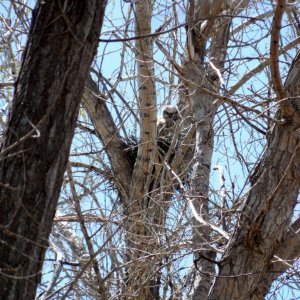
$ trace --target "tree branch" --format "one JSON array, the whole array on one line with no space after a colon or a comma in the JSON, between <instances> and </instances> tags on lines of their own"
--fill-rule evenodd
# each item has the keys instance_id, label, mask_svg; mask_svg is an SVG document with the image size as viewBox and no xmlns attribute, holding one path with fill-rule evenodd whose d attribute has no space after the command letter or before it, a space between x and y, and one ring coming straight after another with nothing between
<instances>
[{"instance_id":1,"label":"tree branch","mask_svg":"<svg viewBox=\"0 0 300 300\"><path fill-rule=\"evenodd\" d=\"M285 98L285 93L282 84L281 80L281 76L279 66L279 54L280 34L282 18L285 11L286 0L278 0L274 15L272 27L271 31L270 54L270 59L271 57L270 64L271 74L273 83L273 87L277 96L278 100Z\"/></svg>"},{"instance_id":2,"label":"tree branch","mask_svg":"<svg viewBox=\"0 0 300 300\"><path fill-rule=\"evenodd\" d=\"M126 154L125 150L127 146L119 135L118 130L104 101L99 93L96 83L89 77L86 82L86 88L83 97L83 104L88 112L98 134L103 144L111 162L113 171L117 183L117 188L122 197L123 201L128 201L129 189L133 165L130 160L129 155Z\"/></svg>"}]
</instances>

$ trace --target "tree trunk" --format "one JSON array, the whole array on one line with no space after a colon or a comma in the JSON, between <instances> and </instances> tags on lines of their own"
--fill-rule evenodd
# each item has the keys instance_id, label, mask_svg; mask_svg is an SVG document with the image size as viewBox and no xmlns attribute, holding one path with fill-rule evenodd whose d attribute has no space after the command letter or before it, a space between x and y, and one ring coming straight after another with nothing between
<instances>
[{"instance_id":1,"label":"tree trunk","mask_svg":"<svg viewBox=\"0 0 300 300\"><path fill-rule=\"evenodd\" d=\"M85 81L89 68L97 47L106 1L74 1L71 6L66 6L64 1L53 1L39 2L33 13L33 18L19 76L16 84L12 109L1 149L0 176L0 237L1 241L0 249L1 282L0 299L34 299L41 272L45 252L48 246L47 240L51 230L53 219L67 161Z\"/></svg>"},{"instance_id":2,"label":"tree trunk","mask_svg":"<svg viewBox=\"0 0 300 300\"><path fill-rule=\"evenodd\" d=\"M137 299L149 300L156 299L155 292L155 280L153 280L154 266L145 256L147 254L152 254L155 248L156 241L155 237L148 228L151 226L151 221L147 218L149 206L149 191L156 154L156 95L153 62L153 42L152 38L136 39L137 82L138 80L138 101L141 122L140 135L137 157L133 172L130 189L130 206L128 210L130 214L126 227L127 234L128 258L131 263L128 271L129 277L126 286L126 294L130 298L134 296ZM138 0L135 3L135 32L137 36L151 34L152 1L148 0L144 1Z\"/></svg>"},{"instance_id":3,"label":"tree trunk","mask_svg":"<svg viewBox=\"0 0 300 300\"><path fill-rule=\"evenodd\" d=\"M252 176L252 186L240 216L239 224L221 261L219 274L211 291L209 299L263 299L272 281L270 280L268 286L266 277L272 277L269 267L271 262L283 243L288 231L293 211L296 204L299 191L300 165L300 141L299 137L300 115L299 95L300 91L299 79L300 73L300 55L298 54L292 66L284 87L290 100L285 102L285 111L279 111L286 123L279 125L275 125L264 157L256 169L255 176Z\"/></svg>"},{"instance_id":4,"label":"tree trunk","mask_svg":"<svg viewBox=\"0 0 300 300\"><path fill-rule=\"evenodd\" d=\"M213 2L197 0L198 1L190 1L189 10L187 17L187 34L186 59L183 64L185 70L187 95L189 95L189 101L196 125L195 150L194 156L195 160L191 182L191 193L195 210L205 221L210 221L210 216L208 203L209 177L210 176L214 137L213 132L213 124L215 113L217 108L214 104L214 98L208 95L203 92L203 87L209 90L218 90L220 79L208 63L204 60L205 55L214 59L214 63L218 69L223 68L228 39L229 21L222 19L222 24L215 33L211 33L217 16L226 6L224 1L217 1ZM211 228L200 223L194 215L193 222L193 241L195 264L198 270L202 272L201 274L196 271L194 284L190 295L193 300L205 299L210 288L212 279L208 276L203 276L203 273L214 273L216 267L212 262L215 258L215 253L210 249L212 248L209 244L211 233ZM207 42L210 36L212 36L212 50L208 55L206 52ZM205 22L201 23L196 20L208 18Z\"/></svg>"},{"instance_id":5,"label":"tree trunk","mask_svg":"<svg viewBox=\"0 0 300 300\"><path fill-rule=\"evenodd\" d=\"M211 2L204 0L194 0L189 2L189 10L187 16L187 39L186 54L187 58L183 65L185 70L187 94L196 125L195 150L195 163L193 167L192 184L191 192L193 200L193 206L202 219L209 222L211 218L208 202L209 180L210 175L214 141L213 124L215 113L218 107L214 102L214 97L205 93L204 88L211 91L218 91L220 86L225 57L227 50L227 46L229 39L229 31L231 22L231 18L217 18L218 15L233 15L238 14L239 9L244 7L246 1L244 1L229 5L229 1L220 0ZM214 262L216 254L212 249L210 244L212 231L210 227L202 224L194 216L193 221L193 243L195 254L195 265L197 269L191 295L192 299L196 300L201 299L206 299L212 284L213 277L204 274L208 274L215 273L215 266ZM207 44L210 37L211 41L210 51L207 50ZM203 20L207 18L206 22L200 22L197 20ZM207 55L208 61L204 60Z\"/></svg>"}]
</instances>

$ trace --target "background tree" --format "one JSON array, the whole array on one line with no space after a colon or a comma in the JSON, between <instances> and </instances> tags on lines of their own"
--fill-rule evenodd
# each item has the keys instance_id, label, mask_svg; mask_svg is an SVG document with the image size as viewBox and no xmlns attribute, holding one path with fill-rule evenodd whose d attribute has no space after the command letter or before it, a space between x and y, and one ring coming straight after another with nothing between
<instances>
[{"instance_id":1,"label":"background tree","mask_svg":"<svg viewBox=\"0 0 300 300\"><path fill-rule=\"evenodd\" d=\"M298 3L285 1L270 3L266 1L232 1L220 0L158 1L121 1L108 4L98 53L88 77L55 218L37 299L98 299L270 299L289 298L298 293L299 217L297 202L299 190L299 59L297 52L300 32ZM10 35L4 35L6 43L3 49L3 78L11 78L18 70L18 45L22 44L21 25L26 33L25 4L11 2L5 19L18 25L4 24L6 30L13 28ZM171 119L169 128L155 125L165 105L177 106L179 116ZM13 80L5 80L2 85L2 103L9 100L10 85ZM166 124L166 120L160 120L158 124ZM6 119L5 114L2 121L5 127Z\"/></svg>"}]
</instances>

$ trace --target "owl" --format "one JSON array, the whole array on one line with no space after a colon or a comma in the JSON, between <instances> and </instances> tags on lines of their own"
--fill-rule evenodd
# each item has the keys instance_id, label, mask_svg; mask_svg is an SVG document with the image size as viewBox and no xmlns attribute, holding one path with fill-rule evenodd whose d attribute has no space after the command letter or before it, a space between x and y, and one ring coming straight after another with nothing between
<instances>
[{"instance_id":1,"label":"owl","mask_svg":"<svg viewBox=\"0 0 300 300\"><path fill-rule=\"evenodd\" d=\"M162 152L166 153L169 149L176 129L176 125L177 123L180 119L179 113L177 107L169 105L168 105L163 108L163 113L162 118L158 119L157 123L157 127L158 145L160 149L158 149Z\"/></svg>"},{"instance_id":2,"label":"owl","mask_svg":"<svg viewBox=\"0 0 300 300\"><path fill-rule=\"evenodd\" d=\"M166 105L163 110L163 114L162 118L158 119L157 124L158 135L163 137L167 135L169 130L170 132L174 126L175 126L177 121L180 119L179 114L177 107L169 105Z\"/></svg>"}]
</instances>

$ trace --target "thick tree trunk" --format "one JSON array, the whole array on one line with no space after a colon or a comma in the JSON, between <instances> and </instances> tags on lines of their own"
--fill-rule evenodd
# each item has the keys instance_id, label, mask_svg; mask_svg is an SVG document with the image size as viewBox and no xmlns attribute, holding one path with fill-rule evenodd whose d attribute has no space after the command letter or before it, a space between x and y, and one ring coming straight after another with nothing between
<instances>
[{"instance_id":1,"label":"thick tree trunk","mask_svg":"<svg viewBox=\"0 0 300 300\"><path fill-rule=\"evenodd\" d=\"M299 78L300 74L300 57L299 53L293 64L285 85L285 90L291 100L284 102L287 114L281 111L285 124L274 126L267 150L263 159L260 163L255 174L252 178L253 185L249 193L241 214L239 225L234 234L226 252L221 261L219 274L211 291L209 299L263 299L271 283L270 279L268 284L266 277L273 276L270 272L270 265L272 261L283 243L288 231L293 211L299 194L300 162L300 140L299 136L300 114L299 96L300 92Z\"/></svg>"},{"instance_id":2,"label":"thick tree trunk","mask_svg":"<svg viewBox=\"0 0 300 300\"><path fill-rule=\"evenodd\" d=\"M41 276L41 270L58 198L75 126L86 76L97 47L106 1L74 1L69 5L57 0L53 1L39 2L33 13L32 23L20 73L16 85L12 109L1 150L0 175L0 252L1 282L0 299L34 299L37 286Z\"/></svg>"}]
</instances>

